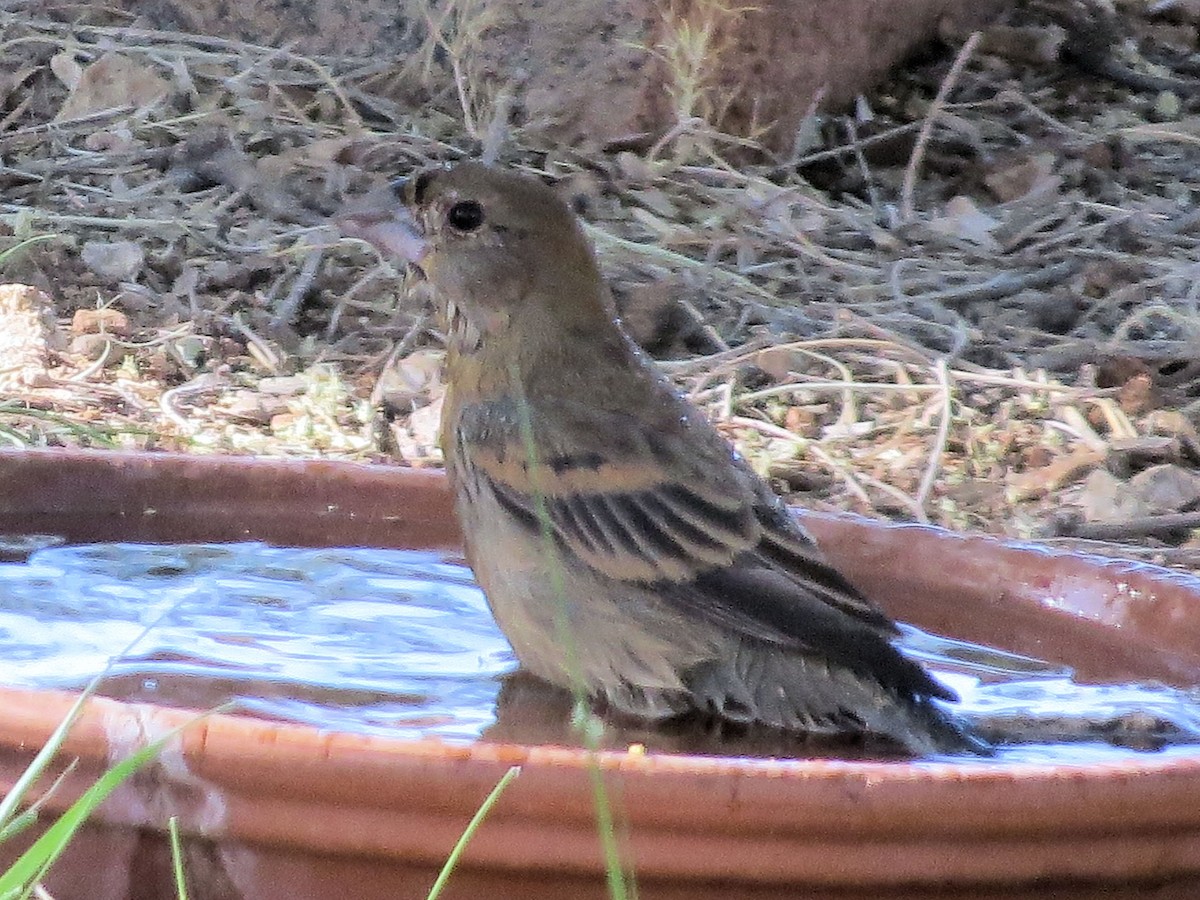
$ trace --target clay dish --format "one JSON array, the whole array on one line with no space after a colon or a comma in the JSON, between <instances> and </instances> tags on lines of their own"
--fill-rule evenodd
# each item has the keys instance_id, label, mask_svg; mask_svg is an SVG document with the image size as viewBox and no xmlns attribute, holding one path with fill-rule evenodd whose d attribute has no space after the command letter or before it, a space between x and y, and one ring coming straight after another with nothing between
<instances>
[{"instance_id":1,"label":"clay dish","mask_svg":"<svg viewBox=\"0 0 1200 900\"><path fill-rule=\"evenodd\" d=\"M843 898L1193 898L1200 895L1200 758L1135 755L1120 763L1055 765L751 759L610 751L599 755L643 898L665 898L823 896ZM217 715L188 726L154 765L116 792L52 874L48 887L57 900L173 897L162 831L173 814L188 836L186 864L194 896L208 898L424 897L437 869L482 799L511 765L523 767L470 845L445 897L605 897L585 752L568 747L479 742L464 746L323 732L299 726ZM833 560L894 616L934 631L1063 662L1094 680L1151 678L1178 685L1200 684L1200 580L1179 573L925 528L810 514L804 519ZM254 539L296 545L353 545L453 549L458 543L444 482L438 473L336 463L53 451L0 452L0 533L59 533L70 540L215 541ZM79 760L48 806L60 810L115 759L192 718L189 712L95 698L72 733L62 760ZM74 698L58 692L5 689L0 691L0 781L6 789L55 727ZM20 847L14 841L0 849L8 859Z\"/></svg>"}]
</instances>

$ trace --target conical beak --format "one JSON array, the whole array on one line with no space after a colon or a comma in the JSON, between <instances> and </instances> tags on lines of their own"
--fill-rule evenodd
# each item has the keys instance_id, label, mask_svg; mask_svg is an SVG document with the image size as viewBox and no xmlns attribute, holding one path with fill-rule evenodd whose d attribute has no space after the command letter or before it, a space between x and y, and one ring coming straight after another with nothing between
<instances>
[{"instance_id":1,"label":"conical beak","mask_svg":"<svg viewBox=\"0 0 1200 900\"><path fill-rule=\"evenodd\" d=\"M428 254L430 247L408 208L393 200L385 206L357 211L347 211L336 216L333 221L343 234L369 242L389 258L399 259L419 266Z\"/></svg>"}]
</instances>

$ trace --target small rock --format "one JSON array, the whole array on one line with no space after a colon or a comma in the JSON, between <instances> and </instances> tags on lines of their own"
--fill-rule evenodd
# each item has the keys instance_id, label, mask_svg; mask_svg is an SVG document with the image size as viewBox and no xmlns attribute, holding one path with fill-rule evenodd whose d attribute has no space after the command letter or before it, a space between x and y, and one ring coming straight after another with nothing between
<instances>
[{"instance_id":1,"label":"small rock","mask_svg":"<svg viewBox=\"0 0 1200 900\"><path fill-rule=\"evenodd\" d=\"M201 270L197 271L198 278L205 289L212 290L232 289L245 290L251 283L255 269L240 259L235 263L227 260L215 260L208 264Z\"/></svg>"},{"instance_id":2,"label":"small rock","mask_svg":"<svg viewBox=\"0 0 1200 900\"><path fill-rule=\"evenodd\" d=\"M89 150L102 153L118 153L127 152L142 144L134 136L132 130L126 125L122 124L109 129L101 129L87 135L84 139L84 146Z\"/></svg>"},{"instance_id":3,"label":"small rock","mask_svg":"<svg viewBox=\"0 0 1200 900\"><path fill-rule=\"evenodd\" d=\"M1179 118L1182 111L1182 102L1180 96L1173 91L1163 91L1157 95L1153 111L1159 121L1171 121Z\"/></svg>"},{"instance_id":4,"label":"small rock","mask_svg":"<svg viewBox=\"0 0 1200 900\"><path fill-rule=\"evenodd\" d=\"M279 398L248 390L242 390L235 393L223 407L223 412L231 418L257 425L268 425L277 417L287 412L286 402Z\"/></svg>"},{"instance_id":5,"label":"small rock","mask_svg":"<svg viewBox=\"0 0 1200 900\"><path fill-rule=\"evenodd\" d=\"M285 431L293 426L297 419L297 415L290 412L275 415L271 417L269 424L270 429L274 433Z\"/></svg>"},{"instance_id":6,"label":"small rock","mask_svg":"<svg viewBox=\"0 0 1200 900\"><path fill-rule=\"evenodd\" d=\"M170 345L171 354L189 369L198 369L205 359L211 357L215 343L213 339L206 335L185 335L173 341Z\"/></svg>"},{"instance_id":7,"label":"small rock","mask_svg":"<svg viewBox=\"0 0 1200 900\"><path fill-rule=\"evenodd\" d=\"M1105 140L1098 140L1087 144L1079 151L1081 159L1089 166L1104 171L1110 171L1114 168L1115 160L1112 148Z\"/></svg>"},{"instance_id":8,"label":"small rock","mask_svg":"<svg viewBox=\"0 0 1200 900\"><path fill-rule=\"evenodd\" d=\"M1053 153L1044 152L1022 157L1010 158L992 168L984 177L984 183L992 194L1001 202L1011 202L1035 192L1052 190L1058 186L1058 179L1053 175L1056 161Z\"/></svg>"},{"instance_id":9,"label":"small rock","mask_svg":"<svg viewBox=\"0 0 1200 900\"><path fill-rule=\"evenodd\" d=\"M279 397L287 397L294 396L304 393L308 390L309 381L306 377L299 375L291 376L277 376L265 377L260 380L257 386L259 392Z\"/></svg>"},{"instance_id":10,"label":"small rock","mask_svg":"<svg viewBox=\"0 0 1200 900\"><path fill-rule=\"evenodd\" d=\"M1165 435L1153 435L1130 438L1114 439L1109 442L1109 455L1106 463L1110 471L1119 476L1126 476L1156 463L1179 462L1182 456L1182 441L1177 437Z\"/></svg>"},{"instance_id":11,"label":"small rock","mask_svg":"<svg viewBox=\"0 0 1200 900\"><path fill-rule=\"evenodd\" d=\"M1106 522L1123 520L1145 514L1138 503L1126 495L1125 483L1106 470L1098 469L1091 472L1085 481L1080 503L1085 521L1094 522Z\"/></svg>"},{"instance_id":12,"label":"small rock","mask_svg":"<svg viewBox=\"0 0 1200 900\"><path fill-rule=\"evenodd\" d=\"M140 244L130 241L88 241L83 246L81 253L83 261L96 275L113 282L133 281L143 268L145 261L144 252Z\"/></svg>"},{"instance_id":13,"label":"small rock","mask_svg":"<svg viewBox=\"0 0 1200 900\"><path fill-rule=\"evenodd\" d=\"M1066 334L1079 320L1081 311L1074 297L1065 292L1049 292L1041 296L1030 298L1026 308L1027 313L1039 329L1056 334Z\"/></svg>"},{"instance_id":14,"label":"small rock","mask_svg":"<svg viewBox=\"0 0 1200 900\"><path fill-rule=\"evenodd\" d=\"M998 245L992 233L1000 224L998 220L986 214L968 197L958 195L948 201L944 215L930 220L927 227L934 233L989 249L996 249Z\"/></svg>"},{"instance_id":15,"label":"small rock","mask_svg":"<svg viewBox=\"0 0 1200 900\"><path fill-rule=\"evenodd\" d=\"M72 335L108 335L123 338L129 337L131 333L131 326L127 315L118 309L108 307L99 309L77 309L73 316L71 327Z\"/></svg>"},{"instance_id":16,"label":"small rock","mask_svg":"<svg viewBox=\"0 0 1200 900\"><path fill-rule=\"evenodd\" d=\"M80 334L73 338L69 347L69 352L73 355L80 357L89 362L99 359L109 350L111 343L109 336L101 334ZM110 361L118 357L118 354L110 354Z\"/></svg>"},{"instance_id":17,"label":"small rock","mask_svg":"<svg viewBox=\"0 0 1200 900\"><path fill-rule=\"evenodd\" d=\"M444 352L437 350L417 350L398 360L381 373L372 391L371 398L373 403L391 411L407 413L428 399L441 383L441 373L444 361Z\"/></svg>"},{"instance_id":18,"label":"small rock","mask_svg":"<svg viewBox=\"0 0 1200 900\"><path fill-rule=\"evenodd\" d=\"M1122 411L1131 416L1139 416L1159 406L1159 397L1150 374L1142 372L1132 376L1119 388L1117 399Z\"/></svg>"},{"instance_id":19,"label":"small rock","mask_svg":"<svg viewBox=\"0 0 1200 900\"><path fill-rule=\"evenodd\" d=\"M640 155L627 151L623 151L617 154L616 160L618 169L622 178L631 183L637 184L650 183L656 178L656 172L652 163Z\"/></svg>"},{"instance_id":20,"label":"small rock","mask_svg":"<svg viewBox=\"0 0 1200 900\"><path fill-rule=\"evenodd\" d=\"M791 406L786 411L784 417L784 427L788 430L799 435L808 436L815 430L817 423L816 415L810 407L800 406Z\"/></svg>"},{"instance_id":21,"label":"small rock","mask_svg":"<svg viewBox=\"0 0 1200 900\"><path fill-rule=\"evenodd\" d=\"M1147 469L1130 478L1127 488L1144 503L1151 515L1177 512L1195 505L1200 499L1200 474L1176 465L1162 464Z\"/></svg>"},{"instance_id":22,"label":"small rock","mask_svg":"<svg viewBox=\"0 0 1200 900\"><path fill-rule=\"evenodd\" d=\"M99 131L95 131L83 139L83 145L90 150L103 154L123 154L135 148L142 142L133 137L133 133L125 124L114 128L103 128Z\"/></svg>"},{"instance_id":23,"label":"small rock","mask_svg":"<svg viewBox=\"0 0 1200 900\"><path fill-rule=\"evenodd\" d=\"M1116 522L1156 515L1175 513L1195 506L1200 500L1200 474L1175 465L1163 464L1142 471L1125 483L1107 471L1099 469L1088 475L1080 501L1087 522Z\"/></svg>"},{"instance_id":24,"label":"small rock","mask_svg":"<svg viewBox=\"0 0 1200 900\"><path fill-rule=\"evenodd\" d=\"M1193 461L1200 461L1200 434L1193 423L1180 410L1166 409L1155 409L1146 416L1145 425L1151 434L1170 436L1179 440L1184 453Z\"/></svg>"},{"instance_id":25,"label":"small rock","mask_svg":"<svg viewBox=\"0 0 1200 900\"><path fill-rule=\"evenodd\" d=\"M1048 466L1053 462L1054 456L1050 448L1040 445L1032 445L1021 450L1020 455L1023 471L1039 470Z\"/></svg>"}]
</instances>

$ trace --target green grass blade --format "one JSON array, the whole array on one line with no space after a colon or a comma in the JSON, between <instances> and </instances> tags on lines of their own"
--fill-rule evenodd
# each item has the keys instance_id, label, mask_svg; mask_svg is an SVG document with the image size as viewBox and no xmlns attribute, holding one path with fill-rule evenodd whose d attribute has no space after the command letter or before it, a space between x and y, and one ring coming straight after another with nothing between
<instances>
[{"instance_id":1,"label":"green grass blade","mask_svg":"<svg viewBox=\"0 0 1200 900\"><path fill-rule=\"evenodd\" d=\"M171 816L168 822L168 830L171 852L172 864L176 889L177 900L188 900L188 894L184 870L182 846L177 816Z\"/></svg>"},{"instance_id":2,"label":"green grass blade","mask_svg":"<svg viewBox=\"0 0 1200 900\"><path fill-rule=\"evenodd\" d=\"M0 877L0 898L4 900L22 896L44 877L46 872L60 856L75 833L98 806L124 781L157 755L163 747L180 729L175 730L115 765L82 794L78 800L27 850Z\"/></svg>"},{"instance_id":3,"label":"green grass blade","mask_svg":"<svg viewBox=\"0 0 1200 900\"><path fill-rule=\"evenodd\" d=\"M59 235L46 233L41 234L36 234L19 242L13 246L8 248L0 253L0 269L2 269L11 261L28 248L38 243L59 239Z\"/></svg>"},{"instance_id":4,"label":"green grass blade","mask_svg":"<svg viewBox=\"0 0 1200 900\"><path fill-rule=\"evenodd\" d=\"M508 785L520 773L520 766L512 766L501 778L476 811L448 857L427 896L426 900L435 900L440 895L456 866L463 851L495 803Z\"/></svg>"},{"instance_id":5,"label":"green grass blade","mask_svg":"<svg viewBox=\"0 0 1200 900\"><path fill-rule=\"evenodd\" d=\"M70 729L74 724L95 686L95 681L77 699L46 743L4 797L0 801L0 829L7 829L17 815L16 811L34 782L41 776L61 747Z\"/></svg>"},{"instance_id":6,"label":"green grass blade","mask_svg":"<svg viewBox=\"0 0 1200 900\"><path fill-rule=\"evenodd\" d=\"M229 709L233 704L223 704L170 731L162 738L113 767L83 794L0 878L0 900L27 897L43 875L63 851L67 843L91 813L122 781L155 756L168 741L196 722ZM60 750L83 708L118 660L125 658L143 638L180 604L178 600L164 610L141 630L119 653L110 658L102 671L85 687L37 755L0 801L0 838L8 839L36 820L39 807L61 782L63 775L27 810L18 815L17 810L32 786L45 772L54 757ZM75 767L73 762L65 772Z\"/></svg>"},{"instance_id":7,"label":"green grass blade","mask_svg":"<svg viewBox=\"0 0 1200 900\"><path fill-rule=\"evenodd\" d=\"M135 427L120 429L109 427L94 427L73 421L69 417L50 411L33 408L17 403L0 404L0 412L14 418L32 419L56 426L75 436L87 438L106 449L120 449L115 436L122 434L129 434L139 436L148 436L152 433Z\"/></svg>"},{"instance_id":8,"label":"green grass blade","mask_svg":"<svg viewBox=\"0 0 1200 900\"><path fill-rule=\"evenodd\" d=\"M577 719L585 748L589 751L589 774L599 839L605 864L607 887L610 900L636 900L637 894L635 872L624 864L620 845L616 833L613 809L598 759L601 730L590 726L596 720L590 713L586 687L583 682L574 630L570 622L564 564L560 555L544 491L534 475L538 470L540 459L528 403L524 393L519 370L513 365L508 372L517 391L520 434L528 462L533 491L534 511L539 522L544 553L548 561L552 590L559 600L555 613L556 636L563 647L576 706Z\"/></svg>"},{"instance_id":9,"label":"green grass blade","mask_svg":"<svg viewBox=\"0 0 1200 900\"><path fill-rule=\"evenodd\" d=\"M37 811L31 808L22 812L0 829L0 843L7 841L19 834L37 821L38 817Z\"/></svg>"},{"instance_id":10,"label":"green grass blade","mask_svg":"<svg viewBox=\"0 0 1200 900\"><path fill-rule=\"evenodd\" d=\"M0 423L0 436L7 440L11 444L16 447L23 447L28 446L30 442L26 436L15 429L10 428Z\"/></svg>"}]
</instances>

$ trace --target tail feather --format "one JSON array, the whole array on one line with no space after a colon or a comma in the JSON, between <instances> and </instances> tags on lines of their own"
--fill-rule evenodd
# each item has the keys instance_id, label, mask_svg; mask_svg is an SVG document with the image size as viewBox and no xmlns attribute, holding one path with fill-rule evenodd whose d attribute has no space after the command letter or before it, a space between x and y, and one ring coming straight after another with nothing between
<instances>
[{"instance_id":1,"label":"tail feather","mask_svg":"<svg viewBox=\"0 0 1200 900\"><path fill-rule=\"evenodd\" d=\"M704 663L688 673L687 682L695 706L735 723L824 736L872 736L886 738L917 756L964 753L990 755L990 745L970 733L964 725L930 698L904 695L817 656L789 652L753 641L742 641L736 651L721 659Z\"/></svg>"}]
</instances>

